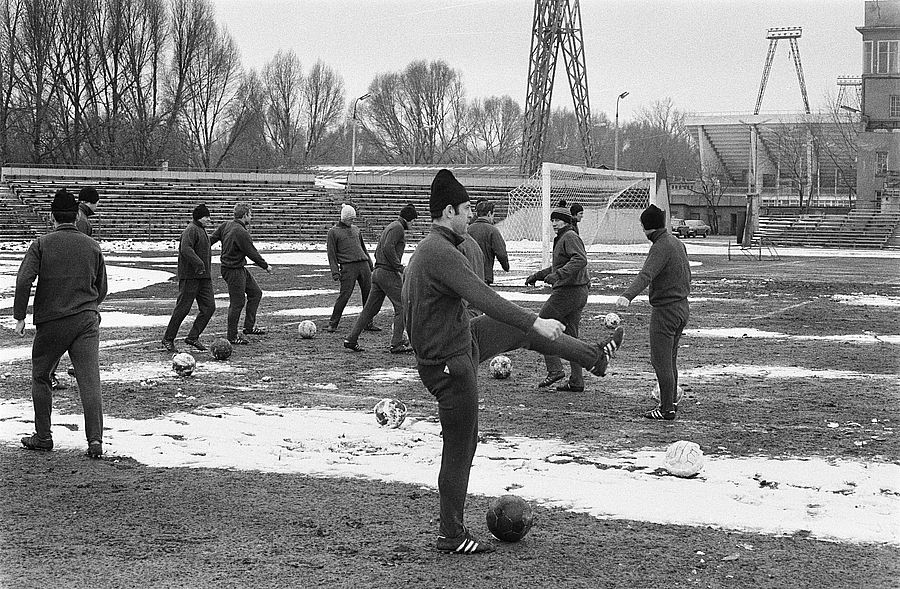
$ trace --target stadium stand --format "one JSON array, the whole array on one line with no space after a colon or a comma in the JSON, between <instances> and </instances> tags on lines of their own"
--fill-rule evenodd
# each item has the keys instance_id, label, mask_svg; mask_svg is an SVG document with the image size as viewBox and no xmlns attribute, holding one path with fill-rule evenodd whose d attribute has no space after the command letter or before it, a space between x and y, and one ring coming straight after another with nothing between
<instances>
[{"instance_id":1,"label":"stadium stand","mask_svg":"<svg viewBox=\"0 0 900 589\"><path fill-rule=\"evenodd\" d=\"M755 239L764 240L779 246L803 246L882 249L890 246L896 241L900 223L900 213L862 209L855 209L844 215L822 214L810 214L793 217L783 217L779 216L761 217Z\"/></svg>"}]
</instances>

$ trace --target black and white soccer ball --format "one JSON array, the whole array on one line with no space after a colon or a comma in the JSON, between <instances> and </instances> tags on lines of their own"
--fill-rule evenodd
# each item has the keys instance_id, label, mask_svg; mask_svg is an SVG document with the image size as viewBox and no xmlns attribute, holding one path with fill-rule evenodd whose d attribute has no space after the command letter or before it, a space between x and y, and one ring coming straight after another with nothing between
<instances>
[{"instance_id":1,"label":"black and white soccer ball","mask_svg":"<svg viewBox=\"0 0 900 589\"><path fill-rule=\"evenodd\" d=\"M233 347L231 343L226 338L217 338L212 343L209 348L212 357L217 360L227 360L232 355Z\"/></svg>"},{"instance_id":2,"label":"black and white soccer ball","mask_svg":"<svg viewBox=\"0 0 900 589\"><path fill-rule=\"evenodd\" d=\"M504 495L493 500L489 506L486 515L487 526L489 530L497 539L507 542L518 542L529 532L534 522L534 515L530 504L522 498L515 495Z\"/></svg>"},{"instance_id":3,"label":"black and white soccer ball","mask_svg":"<svg viewBox=\"0 0 900 589\"><path fill-rule=\"evenodd\" d=\"M298 332L301 338L306 339L310 339L315 337L317 330L316 326L314 322L310 320L304 320L299 323L298 328Z\"/></svg>"},{"instance_id":4,"label":"black and white soccer ball","mask_svg":"<svg viewBox=\"0 0 900 589\"><path fill-rule=\"evenodd\" d=\"M177 375L183 377L191 376L196 368L196 360L191 354L182 352L174 355L172 359L172 366Z\"/></svg>"},{"instance_id":5,"label":"black and white soccer ball","mask_svg":"<svg viewBox=\"0 0 900 589\"><path fill-rule=\"evenodd\" d=\"M687 478L695 476L703 469L705 461L703 452L697 443L684 440L680 440L672 444L667 448L665 460L665 468L669 473L679 477Z\"/></svg>"},{"instance_id":6,"label":"black and white soccer ball","mask_svg":"<svg viewBox=\"0 0 900 589\"><path fill-rule=\"evenodd\" d=\"M651 392L651 397L660 403L660 389L658 381ZM676 397L674 401L677 403L684 399L684 389L678 384L676 391Z\"/></svg>"},{"instance_id":7,"label":"black and white soccer ball","mask_svg":"<svg viewBox=\"0 0 900 589\"><path fill-rule=\"evenodd\" d=\"M512 365L510 358L503 355L498 355L491 359L489 366L489 371L492 378L499 379L506 379L511 375Z\"/></svg>"},{"instance_id":8,"label":"black and white soccer ball","mask_svg":"<svg viewBox=\"0 0 900 589\"><path fill-rule=\"evenodd\" d=\"M603 321L604 326L608 329L614 329L618 327L621 323L621 319L619 315L612 312L605 315Z\"/></svg>"},{"instance_id":9,"label":"black and white soccer ball","mask_svg":"<svg viewBox=\"0 0 900 589\"><path fill-rule=\"evenodd\" d=\"M396 399L388 398L384 398L377 403L374 408L374 413L379 425L386 426L390 428L398 428L404 421L407 415L407 408L404 403Z\"/></svg>"}]
</instances>

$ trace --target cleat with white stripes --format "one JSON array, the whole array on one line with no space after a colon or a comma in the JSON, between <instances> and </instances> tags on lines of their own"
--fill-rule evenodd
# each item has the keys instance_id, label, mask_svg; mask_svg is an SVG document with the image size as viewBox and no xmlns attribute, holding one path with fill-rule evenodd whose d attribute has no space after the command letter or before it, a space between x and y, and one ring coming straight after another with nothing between
<instances>
[{"instance_id":1,"label":"cleat with white stripes","mask_svg":"<svg viewBox=\"0 0 900 589\"><path fill-rule=\"evenodd\" d=\"M491 544L479 541L471 535L467 529L464 529L463 533L456 537L452 538L444 536L438 536L436 544L437 549L442 552L471 555L469 554L489 553L495 551L495 547Z\"/></svg>"},{"instance_id":2,"label":"cleat with white stripes","mask_svg":"<svg viewBox=\"0 0 900 589\"><path fill-rule=\"evenodd\" d=\"M599 350L599 358L594 366L589 370L593 375L604 377L610 360L622 344L624 337L624 329L620 326L615 329L612 335L608 337L606 341L601 344L595 344Z\"/></svg>"}]
</instances>

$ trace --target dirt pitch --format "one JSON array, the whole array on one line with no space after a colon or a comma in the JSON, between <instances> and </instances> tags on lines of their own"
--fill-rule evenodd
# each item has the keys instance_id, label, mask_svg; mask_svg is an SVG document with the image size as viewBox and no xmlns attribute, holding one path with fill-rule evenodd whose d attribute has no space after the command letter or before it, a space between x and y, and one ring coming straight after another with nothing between
<instances>
[{"instance_id":1,"label":"dirt pitch","mask_svg":"<svg viewBox=\"0 0 900 589\"><path fill-rule=\"evenodd\" d=\"M198 588L333 587L896 587L900 574L900 548L894 545L824 542L802 532L783 537L722 529L606 519L535 505L537 524L525 540L481 557L446 556L433 550L438 499L434 489L359 479L337 479L219 469L147 467L122 454L92 462L74 449L35 454L19 448L17 440L5 440L0 448L0 587L194 587ZM607 450L662 448L676 439L693 439L711 456L820 457L895 464L900 462L900 441L895 430L900 414L900 396L892 379L770 379L738 374L690 386L675 423L647 422L638 416L650 404L646 394L653 382L646 334L650 308L644 301L624 312L628 338L607 379L588 379L585 394L546 394L533 386L544 375L542 360L526 350L511 353L516 374L508 382L488 379L483 365L481 430L485 436L518 435L586 443ZM260 321L271 333L236 351L229 363L247 370L197 384L186 392L165 381L149 390L138 382L104 386L105 415L143 420L212 403L228 406L251 402L285 406L328 406L369 412L376 399L390 395L407 401L411 414L433 420L437 406L419 382L400 382L378 385L358 381L358 373L386 366L414 366L413 357L387 354L387 332L363 334L364 354L350 354L340 343L353 318L345 316L339 333L325 334L326 318L315 318L321 332L313 341L295 337L297 319L272 314L280 309L332 306L334 295L263 298ZM694 267L690 329L734 327L797 335L900 334L900 317L895 306L852 306L837 301L835 295L876 295L900 299L900 270L896 259L786 257L776 261L728 260L720 255L691 254ZM844 370L876 375L900 373L897 344L791 339L685 337L679 368L732 364ZM162 328L108 328L103 339L139 339L137 344L101 350L101 363L169 361L158 344ZM168 316L177 288L171 282L109 296L103 310ZM281 265L275 275L256 274L264 291L335 288L322 267ZM613 257L640 264L640 255L591 254L595 294L617 295L632 276L599 273ZM1 399L29 399L31 362L17 359L0 367L11 375L0 383ZM467 507L468 522L477 534L488 537L483 518L489 497L472 496ZM595 316L610 309L603 304L587 308L581 337L594 340L604 332ZM74 386L55 396L55 415L81 412ZM227 300L217 299L218 310L203 339L223 333ZM145 252L137 267L158 268L152 258L173 253ZM26 344L6 331L0 350ZM335 383L336 389L302 389L300 382ZM377 322L386 328L390 319L386 309ZM679 498L664 497L674 511ZM216 279L216 293L225 292L223 281Z\"/></svg>"}]
</instances>

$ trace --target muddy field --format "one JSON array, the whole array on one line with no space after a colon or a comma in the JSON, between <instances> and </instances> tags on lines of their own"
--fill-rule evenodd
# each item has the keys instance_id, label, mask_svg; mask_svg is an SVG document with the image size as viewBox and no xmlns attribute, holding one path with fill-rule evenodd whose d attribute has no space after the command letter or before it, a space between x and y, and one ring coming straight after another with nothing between
<instances>
[{"instance_id":1,"label":"muddy field","mask_svg":"<svg viewBox=\"0 0 900 589\"><path fill-rule=\"evenodd\" d=\"M894 504L885 516L894 528L893 542L840 541L801 528L783 533L752 532L724 521L716 525L678 525L611 516L599 517L534 501L537 524L522 543L501 545L492 556L450 557L433 550L438 498L432 481L416 483L202 466L153 466L119 449L113 437L103 461L87 460L80 445L62 445L52 453L28 453L12 434L0 444L0 586L7 587L769 587L895 587L900 574L900 480L888 481L879 494ZM681 438L698 442L710 461L747 458L823 460L874 466L900 463L898 374L900 370L900 268L897 259L788 256L775 260L728 259L710 247L690 254L694 266L690 325L678 357L686 394L675 423L650 422L639 415L654 404L649 395L654 383L647 340L649 305L641 298L622 314L627 338L605 379L588 376L584 394L560 393L536 388L544 373L543 359L529 351L512 351L513 377L505 381L489 379L486 364L481 371L481 430L485 442L518 437L574 443L601 456L660 449ZM106 418L131 423L230 407L333 408L368 414L378 398L395 396L409 405L410 421L433 427L437 405L413 375L413 356L388 354L388 304L376 321L385 331L362 334L364 353L354 354L340 345L361 303L356 293L337 333L324 332L335 289L326 267L288 252L264 251L277 273L255 272L264 293L259 322L270 330L222 363L180 344L191 319L184 324L177 344L197 357L198 372L188 380L175 377L159 341L177 290L173 280L111 294L104 305L103 342L120 342L101 349L101 365L116 379L103 382ZM638 254L591 253L592 293L600 298L585 309L581 338L594 341L607 333L598 320L631 279L644 257ZM10 404L30 399L30 360L18 349L31 341L14 337L8 315L0 345L0 401ZM108 253L108 264L133 269L172 271L173 251ZM76 384L55 396L56 436L82 426ZM543 291L524 287L524 277L537 266L530 255L520 255L500 291L515 299ZM675 513L689 500L704 497L702 480L682 492L657 496L654 507ZM491 496L473 495L467 508L468 523L479 536L488 537L483 515ZM217 298L217 312L203 338L207 343L224 333L228 298ZM31 433L29 412L4 412L4 431ZM319 325L317 337L305 341L295 334L299 321L308 317ZM156 319L147 326L115 326L118 315ZM14 274L20 256L2 255L4 272ZM780 481L759 479L758 487L776 489ZM215 279L216 293L225 293L223 280ZM302 444L304 431L295 431L292 440ZM540 301L522 301L536 311Z\"/></svg>"}]
</instances>

